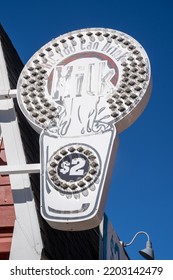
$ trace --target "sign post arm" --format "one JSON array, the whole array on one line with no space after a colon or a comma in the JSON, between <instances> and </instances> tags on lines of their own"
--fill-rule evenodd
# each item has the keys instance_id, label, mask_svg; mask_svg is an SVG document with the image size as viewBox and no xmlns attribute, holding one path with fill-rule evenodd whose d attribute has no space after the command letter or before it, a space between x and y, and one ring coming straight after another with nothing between
<instances>
[{"instance_id":1,"label":"sign post arm","mask_svg":"<svg viewBox=\"0 0 173 280\"><path fill-rule=\"evenodd\" d=\"M31 164L15 165L16 166L12 165L8 165L0 166L0 175L18 174L25 174L40 173L40 165L39 163L37 164Z\"/></svg>"}]
</instances>

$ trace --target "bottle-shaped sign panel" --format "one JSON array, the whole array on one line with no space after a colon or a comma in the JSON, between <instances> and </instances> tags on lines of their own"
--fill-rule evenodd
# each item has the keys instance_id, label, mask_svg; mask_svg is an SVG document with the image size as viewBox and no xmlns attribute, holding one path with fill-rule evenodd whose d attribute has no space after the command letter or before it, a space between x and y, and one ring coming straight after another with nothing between
<instances>
[{"instance_id":1,"label":"bottle-shaped sign panel","mask_svg":"<svg viewBox=\"0 0 173 280\"><path fill-rule=\"evenodd\" d=\"M17 88L17 97L20 108L30 124L40 135L41 170L40 174L41 204L41 214L52 227L61 230L84 230L95 227L102 221L112 172L118 146L118 134L132 124L138 117L147 105L151 92L151 73L149 60L143 47L132 37L122 32L110 29L96 28L91 28L74 31L61 36L51 41L34 54L24 68L19 78Z\"/></svg>"}]
</instances>

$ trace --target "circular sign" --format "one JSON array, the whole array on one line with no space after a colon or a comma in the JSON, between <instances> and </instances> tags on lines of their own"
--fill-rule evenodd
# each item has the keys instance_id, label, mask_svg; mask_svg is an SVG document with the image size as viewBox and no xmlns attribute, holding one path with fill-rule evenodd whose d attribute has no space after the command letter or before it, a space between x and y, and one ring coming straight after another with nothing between
<instances>
[{"instance_id":1,"label":"circular sign","mask_svg":"<svg viewBox=\"0 0 173 280\"><path fill-rule=\"evenodd\" d=\"M79 144L70 144L58 150L52 155L47 164L47 170L49 179L54 188L62 191L69 192L73 191L78 192L87 188L90 187L91 191L95 189L94 184L98 178L100 174L101 166L101 161L99 156L95 149L88 145L77 143Z\"/></svg>"},{"instance_id":2,"label":"circular sign","mask_svg":"<svg viewBox=\"0 0 173 280\"><path fill-rule=\"evenodd\" d=\"M89 161L86 156L80 153L74 153L64 157L59 163L57 167L57 171L59 178L68 182L74 182L79 181L88 173L89 167Z\"/></svg>"},{"instance_id":3,"label":"circular sign","mask_svg":"<svg viewBox=\"0 0 173 280\"><path fill-rule=\"evenodd\" d=\"M79 121L86 122L88 117L93 112L94 118L92 127L98 124L115 124L119 133L134 122L144 109L149 99L151 91L151 72L149 59L143 47L132 37L122 32L110 29L98 28L91 28L71 32L54 39L37 51L25 66L19 78L17 88L17 97L19 105L21 109L34 129L39 132L44 128L48 126L53 119L62 133L63 129L62 125L65 121L69 125L71 117L70 115L73 111L73 119L78 117ZM81 120L79 107L80 109L82 100L85 100L85 107L89 107L88 115Z\"/></svg>"}]
</instances>

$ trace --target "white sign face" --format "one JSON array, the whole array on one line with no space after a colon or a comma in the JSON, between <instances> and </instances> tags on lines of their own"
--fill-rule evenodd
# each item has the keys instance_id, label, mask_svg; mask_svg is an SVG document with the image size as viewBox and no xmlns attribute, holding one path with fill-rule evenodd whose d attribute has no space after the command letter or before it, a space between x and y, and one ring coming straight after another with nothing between
<instances>
[{"instance_id":1,"label":"white sign face","mask_svg":"<svg viewBox=\"0 0 173 280\"><path fill-rule=\"evenodd\" d=\"M97 226L100 222L103 216L110 178L117 147L117 133L127 128L139 115L147 104L151 90L150 67L148 57L140 44L127 34L109 29L94 28L70 32L55 39L44 46L28 61L19 78L17 89L19 106L31 125L37 132L41 132L40 143L41 162L42 166L41 175L41 212L45 219L54 227L59 229L76 230L85 229Z\"/></svg>"},{"instance_id":2,"label":"white sign face","mask_svg":"<svg viewBox=\"0 0 173 280\"><path fill-rule=\"evenodd\" d=\"M41 164L42 168L41 173L41 213L51 226L57 229L70 230L82 230L91 228L96 226L101 222L104 210L111 175L110 173L112 169L118 144L117 134L114 128L113 128L105 133L94 134L84 137L59 137L49 131L42 132L40 137L41 155Z\"/></svg>"},{"instance_id":3,"label":"white sign face","mask_svg":"<svg viewBox=\"0 0 173 280\"><path fill-rule=\"evenodd\" d=\"M79 30L65 34L51 41L40 49L28 62L20 75L17 88L18 92L18 101L21 109L31 124L39 133L43 128L47 127L52 119L56 119L61 130L64 113L69 120L70 114L69 110L74 108L76 102L80 104L82 100L86 97L89 105L92 101L94 109L102 108L100 104L104 98L105 103L104 114L102 114L102 124L115 123L119 133L131 124L139 115L144 108L149 98L151 91L151 73L149 60L145 51L141 45L134 39L127 34L114 30L108 29L95 28L89 29ZM95 117L94 122L98 119L98 112ZM66 132L60 130L59 134ZM109 118L106 118L107 111Z\"/></svg>"}]
</instances>

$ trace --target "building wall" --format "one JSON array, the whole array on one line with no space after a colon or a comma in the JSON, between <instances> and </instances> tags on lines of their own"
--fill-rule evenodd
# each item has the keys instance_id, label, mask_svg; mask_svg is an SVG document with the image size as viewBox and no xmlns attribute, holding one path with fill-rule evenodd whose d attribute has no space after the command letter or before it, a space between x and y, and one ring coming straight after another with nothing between
<instances>
[{"instance_id":1,"label":"building wall","mask_svg":"<svg viewBox=\"0 0 173 280\"><path fill-rule=\"evenodd\" d=\"M44 257L43 258L63 260L68 259L99 259L99 227L90 230L73 232L63 231L56 230L50 227L46 221L41 217L40 212L40 178L39 174L34 174L30 176L31 184L34 196L36 207L44 249L43 252ZM21 136L27 162L28 163L38 163L40 159L39 158L39 136L30 126L21 112L19 108L16 100L14 98L15 109L17 116ZM3 50L7 68L10 85L11 90L16 88L18 78L23 66L22 62L12 44L9 38L2 27L0 25L0 33L2 45Z\"/></svg>"},{"instance_id":2,"label":"building wall","mask_svg":"<svg viewBox=\"0 0 173 280\"><path fill-rule=\"evenodd\" d=\"M32 194L31 185L28 174L17 173L19 174L9 174L10 181L8 181L8 193L4 182L4 176L1 175L3 188L0 188L0 196L2 199L2 203L4 203L4 195L9 197L12 193L16 218L11 221L11 216L13 216L11 209L11 205L5 205L6 208L2 207L0 208L1 234L4 250L0 245L0 251L6 252L6 254L2 256L2 259L6 258L13 259L40 259L42 248L42 241L36 212L34 199ZM25 157L16 115L14 107L14 103L12 98L4 98L4 93L6 96L12 87L16 86L18 76L23 66L19 58L17 61L16 52L9 39L1 25L0 27L0 136L4 142L1 146L1 154L2 158L1 163L3 166L7 161L7 170L9 167L12 172L13 170L13 166L17 167L19 172L21 166L26 164L26 159ZM5 169L4 166L0 170L2 175ZM4 235L4 233L9 233L8 235Z\"/></svg>"},{"instance_id":3,"label":"building wall","mask_svg":"<svg viewBox=\"0 0 173 280\"><path fill-rule=\"evenodd\" d=\"M7 175L0 175L0 259L3 260L9 259L10 252L12 240L14 226L15 218L14 204L12 194L9 176ZM0 165L6 165L7 163L5 153L4 144L2 139L0 139Z\"/></svg>"}]
</instances>

